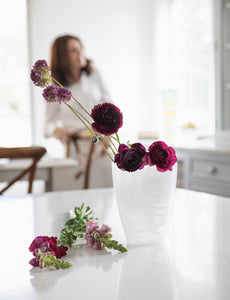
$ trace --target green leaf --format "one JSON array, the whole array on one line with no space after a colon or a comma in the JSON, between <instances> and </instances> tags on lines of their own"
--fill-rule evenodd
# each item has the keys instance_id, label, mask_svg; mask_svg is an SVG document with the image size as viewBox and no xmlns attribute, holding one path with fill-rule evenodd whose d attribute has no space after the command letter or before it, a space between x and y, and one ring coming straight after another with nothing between
<instances>
[{"instance_id":1,"label":"green leaf","mask_svg":"<svg viewBox=\"0 0 230 300\"><path fill-rule=\"evenodd\" d=\"M81 206L77 207L74 208L75 218L74 218L67 220L64 226L61 230L60 233L60 237L57 244L66 246L71 247L74 242L79 238L83 238L85 236L86 232L86 222L87 222L94 218L94 216L93 212L88 205L84 211L84 203L82 203Z\"/></svg>"},{"instance_id":2,"label":"green leaf","mask_svg":"<svg viewBox=\"0 0 230 300\"><path fill-rule=\"evenodd\" d=\"M66 221L65 226L67 226L75 224L75 219L68 219L70 220Z\"/></svg>"}]
</instances>

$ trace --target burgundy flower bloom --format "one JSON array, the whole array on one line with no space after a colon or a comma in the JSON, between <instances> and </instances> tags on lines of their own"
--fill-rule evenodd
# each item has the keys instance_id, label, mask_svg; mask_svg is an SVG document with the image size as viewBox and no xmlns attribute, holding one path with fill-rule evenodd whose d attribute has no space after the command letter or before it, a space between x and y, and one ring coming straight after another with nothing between
<instances>
[{"instance_id":1,"label":"burgundy flower bloom","mask_svg":"<svg viewBox=\"0 0 230 300\"><path fill-rule=\"evenodd\" d=\"M42 95L47 102L51 103L56 102L60 103L58 97L58 89L55 85L51 85L47 87L43 90L43 94Z\"/></svg>"},{"instance_id":2,"label":"burgundy flower bloom","mask_svg":"<svg viewBox=\"0 0 230 300\"><path fill-rule=\"evenodd\" d=\"M143 169L143 167L147 164L146 161L146 150L144 146L140 143L134 143L129 147L123 144L120 145L118 149L118 154L115 155L115 161L117 164L118 168L122 169L120 170L125 170L129 172L133 172L139 169Z\"/></svg>"},{"instance_id":3,"label":"burgundy flower bloom","mask_svg":"<svg viewBox=\"0 0 230 300\"><path fill-rule=\"evenodd\" d=\"M35 85L41 87L45 87L52 83L51 75L51 72L47 62L45 61L47 60L38 60L32 68L30 76Z\"/></svg>"},{"instance_id":4,"label":"burgundy flower bloom","mask_svg":"<svg viewBox=\"0 0 230 300\"><path fill-rule=\"evenodd\" d=\"M39 258L37 255L36 257L30 260L29 263L30 264L34 267L38 267L39 265Z\"/></svg>"},{"instance_id":5,"label":"burgundy flower bloom","mask_svg":"<svg viewBox=\"0 0 230 300\"><path fill-rule=\"evenodd\" d=\"M48 236L37 236L32 242L29 248L29 250L31 253L32 251L35 256L35 251L36 249L40 249L46 244L47 244L49 240Z\"/></svg>"},{"instance_id":6,"label":"burgundy flower bloom","mask_svg":"<svg viewBox=\"0 0 230 300\"><path fill-rule=\"evenodd\" d=\"M92 125L93 129L97 132L101 133L108 136L117 132L119 128L123 125L123 116L119 108L114 105L110 103L102 103L104 104L99 104L93 107L91 114L92 118L93 118L94 122Z\"/></svg>"},{"instance_id":7,"label":"burgundy flower bloom","mask_svg":"<svg viewBox=\"0 0 230 300\"><path fill-rule=\"evenodd\" d=\"M168 147L167 144L162 141L158 141L151 144L148 149L148 162L150 166L155 165L156 165L157 170L161 172L164 172L168 170L172 171L172 166L176 163L177 159L174 148L172 147Z\"/></svg>"},{"instance_id":8,"label":"burgundy flower bloom","mask_svg":"<svg viewBox=\"0 0 230 300\"><path fill-rule=\"evenodd\" d=\"M70 101L72 95L70 91L68 89L59 87L57 91L58 101L60 103L66 103Z\"/></svg>"},{"instance_id":9,"label":"burgundy flower bloom","mask_svg":"<svg viewBox=\"0 0 230 300\"><path fill-rule=\"evenodd\" d=\"M68 247L62 245L58 247L57 246L55 250L55 254L54 254L57 258L61 258L61 257L66 255L67 253Z\"/></svg>"},{"instance_id":10,"label":"burgundy flower bloom","mask_svg":"<svg viewBox=\"0 0 230 300\"><path fill-rule=\"evenodd\" d=\"M58 247L57 244L57 237L39 236L32 241L32 242L29 248L29 251L32 252L35 257L36 258L31 259L29 263L33 266L39 266L39 256L36 254L39 254L41 252L51 252L55 257L60 258L65 255L68 248L62 245Z\"/></svg>"}]
</instances>

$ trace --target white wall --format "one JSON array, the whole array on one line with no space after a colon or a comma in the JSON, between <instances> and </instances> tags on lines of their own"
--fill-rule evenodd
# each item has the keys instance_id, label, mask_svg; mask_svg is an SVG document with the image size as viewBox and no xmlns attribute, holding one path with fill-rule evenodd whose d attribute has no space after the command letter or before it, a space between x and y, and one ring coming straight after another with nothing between
<instances>
[{"instance_id":1,"label":"white wall","mask_svg":"<svg viewBox=\"0 0 230 300\"><path fill-rule=\"evenodd\" d=\"M157 92L156 67L158 59L155 55L155 49L157 42L156 27L158 6L171 0L95 0L27 0L29 24L29 34L31 55L30 60L31 66L38 59L49 59L50 45L57 36L68 33L79 36L82 40L88 57L93 59L103 76L113 97L113 101L120 107L124 115L123 135L128 135L130 139L139 130L161 130L161 120L159 112L161 108ZM35 141L39 143L42 139L43 131L44 110L41 90L31 84L35 124Z\"/></svg>"}]
</instances>

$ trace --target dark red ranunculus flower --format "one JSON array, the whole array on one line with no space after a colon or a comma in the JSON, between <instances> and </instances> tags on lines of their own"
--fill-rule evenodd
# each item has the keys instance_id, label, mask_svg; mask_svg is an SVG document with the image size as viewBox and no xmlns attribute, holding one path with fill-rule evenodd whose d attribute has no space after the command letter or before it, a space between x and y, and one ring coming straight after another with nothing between
<instances>
[{"instance_id":1,"label":"dark red ranunculus flower","mask_svg":"<svg viewBox=\"0 0 230 300\"><path fill-rule=\"evenodd\" d=\"M91 115L94 121L92 124L92 127L95 131L108 136L117 132L119 128L123 125L123 116L119 108L114 105L110 103L104 103L96 105L95 105L92 110Z\"/></svg>"},{"instance_id":2,"label":"dark red ranunculus flower","mask_svg":"<svg viewBox=\"0 0 230 300\"><path fill-rule=\"evenodd\" d=\"M148 162L149 166L156 165L157 170L161 172L164 172L168 170L172 171L172 166L177 162L177 158L173 147L168 147L167 144L162 141L158 141L151 144L148 149Z\"/></svg>"},{"instance_id":3,"label":"dark red ranunculus flower","mask_svg":"<svg viewBox=\"0 0 230 300\"><path fill-rule=\"evenodd\" d=\"M121 144L118 149L118 154L115 155L115 163L117 163L118 168L122 169L120 170L125 170L129 172L133 172L139 169L142 169L146 164L146 150L144 146L140 143L135 143L130 146L130 148L124 144Z\"/></svg>"}]
</instances>

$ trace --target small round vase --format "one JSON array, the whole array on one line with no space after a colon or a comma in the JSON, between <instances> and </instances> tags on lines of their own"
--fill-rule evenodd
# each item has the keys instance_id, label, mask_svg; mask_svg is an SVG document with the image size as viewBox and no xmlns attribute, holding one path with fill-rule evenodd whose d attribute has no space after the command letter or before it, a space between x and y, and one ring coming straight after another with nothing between
<instances>
[{"instance_id":1,"label":"small round vase","mask_svg":"<svg viewBox=\"0 0 230 300\"><path fill-rule=\"evenodd\" d=\"M170 221L171 211L176 190L177 164L174 165L172 171L158 172L155 166L145 166L144 169L133 172L122 171L114 164L112 165L113 177L113 184L114 188L119 212L124 231L128 244L135 245L146 245L153 244L159 237L164 239Z\"/></svg>"}]
</instances>

